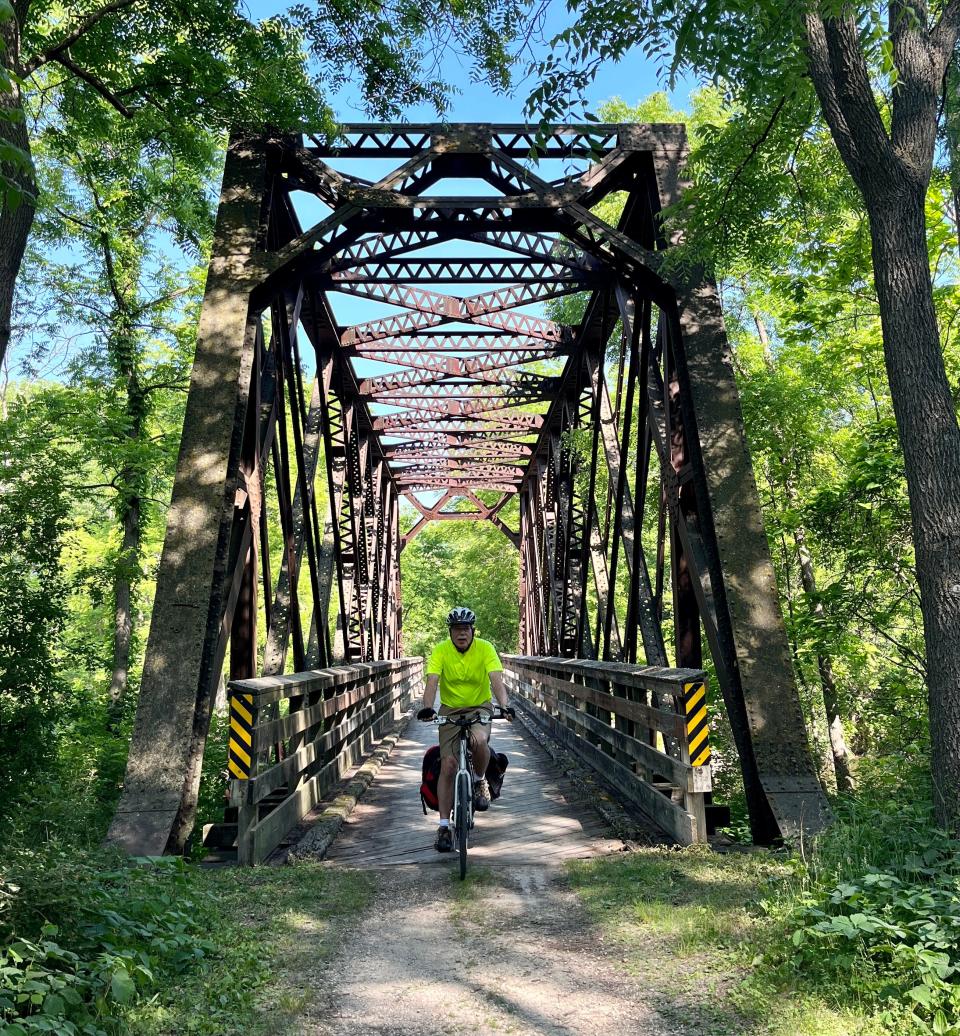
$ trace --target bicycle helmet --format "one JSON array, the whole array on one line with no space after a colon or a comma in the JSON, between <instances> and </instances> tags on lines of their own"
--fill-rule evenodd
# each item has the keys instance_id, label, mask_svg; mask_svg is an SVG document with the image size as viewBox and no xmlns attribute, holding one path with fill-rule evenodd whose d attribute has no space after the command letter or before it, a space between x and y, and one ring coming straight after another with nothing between
<instances>
[{"instance_id":1,"label":"bicycle helmet","mask_svg":"<svg viewBox=\"0 0 960 1036\"><path fill-rule=\"evenodd\" d=\"M452 609L447 616L447 627L455 625L467 625L474 626L476 623L476 617L474 612L467 607L459 606Z\"/></svg>"}]
</instances>

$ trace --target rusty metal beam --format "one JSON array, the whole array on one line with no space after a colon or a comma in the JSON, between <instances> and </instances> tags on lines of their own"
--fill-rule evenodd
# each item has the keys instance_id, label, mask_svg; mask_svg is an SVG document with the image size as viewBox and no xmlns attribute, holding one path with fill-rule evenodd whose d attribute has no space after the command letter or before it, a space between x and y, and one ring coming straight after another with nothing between
<instances>
[{"instance_id":1,"label":"rusty metal beam","mask_svg":"<svg viewBox=\"0 0 960 1036\"><path fill-rule=\"evenodd\" d=\"M111 837L146 853L179 846L188 833L213 687L228 654L233 675L283 671L291 643L294 667L394 657L403 647L399 553L432 521L487 520L518 548L521 566L520 631L526 653L616 657L667 665L662 605L672 579L675 662L699 669L701 628L711 649L740 755L757 840L816 828L824 816L803 733L715 292L700 273L665 273L661 208L679 199L683 129L666 126L597 125L547 128L482 125L346 126L337 142L291 135L231 145L195 368L126 787ZM530 305L579 291L590 292L578 327L551 322ZM365 178L333 167L342 158L395 158L392 170ZM330 210L315 226L301 228L294 199L299 191L310 192ZM619 190L627 200L616 227L601 219L595 205ZM308 404L300 345L308 338L316 354L317 381ZM605 354L610 336L622 349L613 398L607 382ZM562 176L549 182L530 152L569 160ZM346 295L365 311L353 326L340 326L333 314ZM258 574L262 575L266 654L258 660ZM281 565L270 566L270 522L282 528ZM328 513L321 522L315 483L322 457ZM502 508L519 496L519 533L503 521ZM400 533L401 500L420 516L405 536ZM148 743L151 723L162 728L161 750ZM273 311L269 338L262 329L266 310Z\"/></svg>"}]
</instances>

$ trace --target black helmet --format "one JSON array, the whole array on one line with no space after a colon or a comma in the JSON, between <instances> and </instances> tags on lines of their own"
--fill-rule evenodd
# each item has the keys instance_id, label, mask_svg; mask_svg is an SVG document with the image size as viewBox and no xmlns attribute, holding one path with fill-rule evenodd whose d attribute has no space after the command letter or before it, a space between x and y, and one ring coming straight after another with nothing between
<instances>
[{"instance_id":1,"label":"black helmet","mask_svg":"<svg viewBox=\"0 0 960 1036\"><path fill-rule=\"evenodd\" d=\"M467 625L474 626L476 622L476 617L474 612L466 607L459 606L452 609L447 616L447 627L455 625Z\"/></svg>"}]
</instances>

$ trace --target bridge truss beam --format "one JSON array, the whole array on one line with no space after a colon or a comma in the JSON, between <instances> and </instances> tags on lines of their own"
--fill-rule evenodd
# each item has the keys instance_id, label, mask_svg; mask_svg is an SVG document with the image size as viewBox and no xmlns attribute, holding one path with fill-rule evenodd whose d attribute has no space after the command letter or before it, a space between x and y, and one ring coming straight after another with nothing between
<instances>
[{"instance_id":1,"label":"bridge truss beam","mask_svg":"<svg viewBox=\"0 0 960 1036\"><path fill-rule=\"evenodd\" d=\"M236 137L231 140L125 787L109 838L138 854L181 850L191 830L207 729L223 674L234 680L401 657L400 554L431 520L489 520L519 549L521 650L525 653L700 668L704 640L713 658L741 764L754 833L759 842L820 827L826 810L808 749L715 287L703 274L666 275L661 209L678 199L685 149L682 127L609 125L556 127L542 141L522 126L346 126L338 142L310 136ZM396 159L394 171L370 180L336 168L340 159ZM563 324L536 307L582 292L583 318ZM306 228L297 215L296 192L312 194L330 213ZM596 204L619 190L628 198L617 227L597 216ZM472 194L443 194L443 182L483 182ZM548 181L545 166L563 158L563 175Z\"/></svg>"}]
</instances>

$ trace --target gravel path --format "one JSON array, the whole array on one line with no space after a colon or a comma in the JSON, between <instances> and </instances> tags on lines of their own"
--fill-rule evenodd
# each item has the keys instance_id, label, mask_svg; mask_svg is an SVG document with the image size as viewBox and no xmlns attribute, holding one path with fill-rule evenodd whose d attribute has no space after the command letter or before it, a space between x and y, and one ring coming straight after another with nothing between
<instances>
[{"instance_id":1,"label":"gravel path","mask_svg":"<svg viewBox=\"0 0 960 1036\"><path fill-rule=\"evenodd\" d=\"M583 1036L611 1032L649 1036L679 1036L677 1026L660 1017L650 995L626 971L616 948L605 946L601 932L591 926L559 867L488 868L464 886L434 866L389 867L372 873L378 889L369 910L339 955L308 977L315 996L287 1032L315 1036L429 1036L436 1034L510 1033L514 1036Z\"/></svg>"}]
</instances>

